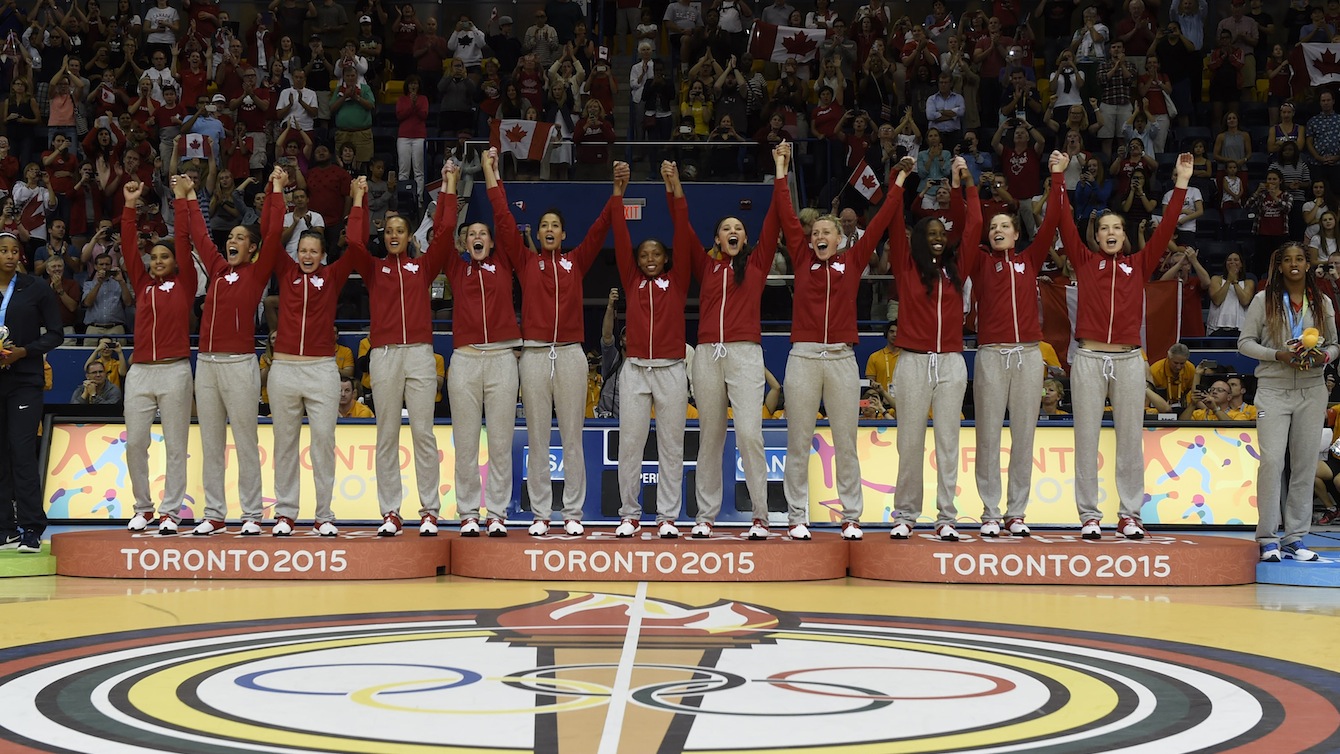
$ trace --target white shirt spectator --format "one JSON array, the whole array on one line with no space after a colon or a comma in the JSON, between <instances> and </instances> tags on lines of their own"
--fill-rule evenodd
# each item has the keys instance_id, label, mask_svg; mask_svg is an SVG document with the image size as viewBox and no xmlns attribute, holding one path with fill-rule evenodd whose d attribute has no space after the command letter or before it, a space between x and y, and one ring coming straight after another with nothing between
<instances>
[{"instance_id":1,"label":"white shirt spectator","mask_svg":"<svg viewBox=\"0 0 1340 754\"><path fill-rule=\"evenodd\" d=\"M630 90L633 102L641 103L644 87L653 80L654 76L656 63L654 59L646 61L638 61L631 67L629 78Z\"/></svg>"},{"instance_id":2,"label":"white shirt spectator","mask_svg":"<svg viewBox=\"0 0 1340 754\"><path fill-rule=\"evenodd\" d=\"M145 11L143 29L147 33L146 44L163 44L170 45L175 43L177 36L169 24L180 22L180 16L177 10L171 7L159 8L155 6ZM156 26L160 29L154 32Z\"/></svg>"},{"instance_id":3,"label":"white shirt spectator","mask_svg":"<svg viewBox=\"0 0 1340 754\"><path fill-rule=\"evenodd\" d=\"M169 68L157 69L151 67L142 73L142 79L147 79L152 83L151 98L156 104L164 104L164 99L162 91L165 86L170 86L180 91L180 86Z\"/></svg>"},{"instance_id":4,"label":"white shirt spectator","mask_svg":"<svg viewBox=\"0 0 1340 754\"><path fill-rule=\"evenodd\" d=\"M313 107L317 106L317 94L312 90L305 87L300 90L289 87L281 92L275 106L277 111L282 112L286 107L293 106L284 117L285 121L299 130L309 132L314 129L314 119L300 103L305 103Z\"/></svg>"},{"instance_id":5,"label":"white shirt spectator","mask_svg":"<svg viewBox=\"0 0 1340 754\"><path fill-rule=\"evenodd\" d=\"M361 86L367 83L365 76L369 68L366 58L355 54L353 61L353 67L358 71L358 84ZM345 64L345 59L341 57L335 60L334 69L334 78L338 81L342 81Z\"/></svg>"},{"instance_id":6,"label":"white shirt spectator","mask_svg":"<svg viewBox=\"0 0 1340 754\"><path fill-rule=\"evenodd\" d=\"M780 26L788 25L789 16L795 9L784 0L781 4L771 3L764 7L760 12L760 17L764 22Z\"/></svg>"},{"instance_id":7,"label":"white shirt spectator","mask_svg":"<svg viewBox=\"0 0 1340 754\"><path fill-rule=\"evenodd\" d=\"M286 247L287 253L296 261L299 241L302 233L311 229L324 229L324 220L320 214L309 209L306 221L296 221L293 212L285 214L283 227L286 229L291 226L295 227Z\"/></svg>"},{"instance_id":8,"label":"white shirt spectator","mask_svg":"<svg viewBox=\"0 0 1340 754\"><path fill-rule=\"evenodd\" d=\"M667 8L663 19L669 23L668 32L678 35L687 32L704 25L703 17L697 6L684 2L673 2Z\"/></svg>"},{"instance_id":9,"label":"white shirt spectator","mask_svg":"<svg viewBox=\"0 0 1340 754\"><path fill-rule=\"evenodd\" d=\"M1203 201L1202 195L1198 188L1191 186L1186 189L1184 201L1179 218L1195 211L1196 204ZM1196 218L1178 223L1178 230L1185 232L1195 232L1197 228ZM1174 193L1170 190L1162 197L1162 203L1166 206Z\"/></svg>"},{"instance_id":10,"label":"white shirt spectator","mask_svg":"<svg viewBox=\"0 0 1340 754\"><path fill-rule=\"evenodd\" d=\"M449 51L467 67L479 66L483 58L483 51L486 45L484 33L475 27L468 31L453 31L447 38ZM469 38L470 42L464 45L465 38Z\"/></svg>"}]
</instances>

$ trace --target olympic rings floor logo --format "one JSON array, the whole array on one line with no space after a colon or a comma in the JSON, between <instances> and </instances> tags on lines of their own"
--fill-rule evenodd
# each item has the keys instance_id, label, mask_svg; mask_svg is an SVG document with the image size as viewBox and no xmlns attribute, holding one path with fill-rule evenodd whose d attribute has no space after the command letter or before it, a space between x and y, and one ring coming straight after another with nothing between
<instances>
[{"instance_id":1,"label":"olympic rings floor logo","mask_svg":"<svg viewBox=\"0 0 1340 754\"><path fill-rule=\"evenodd\" d=\"M133 752L331 752L405 754L472 751L592 751L617 700L623 719L624 751L735 752L825 751L871 753L966 751L1078 752L1205 751L1243 747L1279 751L1340 749L1340 674L1266 658L1169 642L971 622L785 612L732 601L696 607L655 599L637 604L636 655L625 658L622 647L633 626L633 596L558 591L542 602L498 611L420 612L237 623L99 636L0 651L0 696L11 701L0 721L0 738L36 751Z\"/></svg>"}]
</instances>

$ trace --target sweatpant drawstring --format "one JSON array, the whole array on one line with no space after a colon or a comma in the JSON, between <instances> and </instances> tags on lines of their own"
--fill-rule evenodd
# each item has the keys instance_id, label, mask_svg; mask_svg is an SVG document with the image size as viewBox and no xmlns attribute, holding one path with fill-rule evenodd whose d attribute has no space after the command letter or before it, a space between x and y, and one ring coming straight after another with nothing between
<instances>
[{"instance_id":1,"label":"sweatpant drawstring","mask_svg":"<svg viewBox=\"0 0 1340 754\"><path fill-rule=\"evenodd\" d=\"M1115 365L1112 356L1108 355L1103 356L1102 375L1104 379L1110 381L1115 379L1116 374Z\"/></svg>"},{"instance_id":2,"label":"sweatpant drawstring","mask_svg":"<svg viewBox=\"0 0 1340 754\"><path fill-rule=\"evenodd\" d=\"M1010 367L1009 358L1012 356L1016 357L1016 364L1019 368L1023 369L1023 363L1022 354L1025 346L1020 345L1007 349L1000 349L999 353L1005 358L1005 367L1008 371Z\"/></svg>"},{"instance_id":3,"label":"sweatpant drawstring","mask_svg":"<svg viewBox=\"0 0 1340 754\"><path fill-rule=\"evenodd\" d=\"M719 360L727 355L727 350L723 341L714 344L712 355L713 360Z\"/></svg>"},{"instance_id":4,"label":"sweatpant drawstring","mask_svg":"<svg viewBox=\"0 0 1340 754\"><path fill-rule=\"evenodd\" d=\"M551 380L555 378L556 374L556 361L557 359L556 344L551 344L548 356L551 367Z\"/></svg>"},{"instance_id":5,"label":"sweatpant drawstring","mask_svg":"<svg viewBox=\"0 0 1340 754\"><path fill-rule=\"evenodd\" d=\"M938 370L939 354L935 352L928 353L929 358L928 363L928 381L934 384L938 384L940 378Z\"/></svg>"}]
</instances>

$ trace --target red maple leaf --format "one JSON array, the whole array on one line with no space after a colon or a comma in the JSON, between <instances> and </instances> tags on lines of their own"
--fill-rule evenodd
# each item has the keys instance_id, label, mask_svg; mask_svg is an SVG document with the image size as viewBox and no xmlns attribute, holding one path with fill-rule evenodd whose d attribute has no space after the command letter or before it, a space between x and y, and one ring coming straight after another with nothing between
<instances>
[{"instance_id":1,"label":"red maple leaf","mask_svg":"<svg viewBox=\"0 0 1340 754\"><path fill-rule=\"evenodd\" d=\"M860 180L863 186L867 189L873 189L878 186L878 182L874 176L868 173L865 173Z\"/></svg>"},{"instance_id":2,"label":"red maple leaf","mask_svg":"<svg viewBox=\"0 0 1340 754\"><path fill-rule=\"evenodd\" d=\"M527 129L519 125L515 125L508 129L504 134L507 140L514 143L518 143L524 140L529 133Z\"/></svg>"},{"instance_id":3,"label":"red maple leaf","mask_svg":"<svg viewBox=\"0 0 1340 754\"><path fill-rule=\"evenodd\" d=\"M1312 65L1320 75L1327 75L1340 74L1340 61L1334 53L1329 49L1322 52L1318 59L1312 60Z\"/></svg>"},{"instance_id":4,"label":"red maple leaf","mask_svg":"<svg viewBox=\"0 0 1340 754\"><path fill-rule=\"evenodd\" d=\"M797 30L793 36L783 38L782 43L783 48L790 54L802 58L817 50L818 44L809 37L805 35L803 31Z\"/></svg>"}]
</instances>

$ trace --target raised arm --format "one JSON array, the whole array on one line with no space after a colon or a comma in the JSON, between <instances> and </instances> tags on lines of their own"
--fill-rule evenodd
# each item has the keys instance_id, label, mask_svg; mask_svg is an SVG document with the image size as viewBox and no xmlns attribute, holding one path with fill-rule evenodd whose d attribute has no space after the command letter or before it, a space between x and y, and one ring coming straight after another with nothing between
<instances>
[{"instance_id":1,"label":"raised arm","mask_svg":"<svg viewBox=\"0 0 1340 754\"><path fill-rule=\"evenodd\" d=\"M865 233L850 251L852 263L859 268L864 267L878 248L886 230L893 234L905 232L905 220L903 216L903 185L914 164L910 157L905 157L893 169L898 171L897 177L889 183L888 191L880 208L866 229ZM976 234L980 237L980 204L977 204L977 215ZM975 188L970 195L969 202L975 202L976 193Z\"/></svg>"},{"instance_id":2,"label":"raised arm","mask_svg":"<svg viewBox=\"0 0 1340 754\"><path fill-rule=\"evenodd\" d=\"M1054 151L1049 161L1051 180L1044 217L1032 242L1025 252L1025 256L1033 261L1035 267L1039 269L1045 261L1052 245L1063 214L1071 214L1068 210L1063 208L1060 198L1065 192L1064 173L1068 166L1071 157L1066 152Z\"/></svg>"},{"instance_id":3,"label":"raised arm","mask_svg":"<svg viewBox=\"0 0 1340 754\"><path fill-rule=\"evenodd\" d=\"M779 156L778 150L774 148L774 160L776 171L774 180L773 195L763 222L758 239L748 261L748 267L758 269L764 276L768 273L777 250L777 242L780 230L779 214L781 205L791 206L788 176L790 149L788 143L786 153Z\"/></svg>"},{"instance_id":4,"label":"raised arm","mask_svg":"<svg viewBox=\"0 0 1340 754\"><path fill-rule=\"evenodd\" d=\"M456 253L455 243L458 218L457 185L459 177L459 167L453 160L449 159L444 162L442 170L442 188L437 200L433 226L435 230L434 237L427 250L426 256L430 270L435 271L444 267L453 268L463 263L461 259Z\"/></svg>"},{"instance_id":5,"label":"raised arm","mask_svg":"<svg viewBox=\"0 0 1340 754\"><path fill-rule=\"evenodd\" d=\"M365 201L367 189L366 177L358 177L351 182L351 191L352 207L346 231L347 245L345 255L350 257L353 266L366 281L372 277L373 261L365 245L369 236L368 214Z\"/></svg>"},{"instance_id":6,"label":"raised arm","mask_svg":"<svg viewBox=\"0 0 1340 754\"><path fill-rule=\"evenodd\" d=\"M124 206L121 221L122 253L123 261L133 287L138 289L142 283L146 282L148 277L138 246L137 206L144 189L143 183L138 181L128 181L123 187Z\"/></svg>"},{"instance_id":7,"label":"raised arm","mask_svg":"<svg viewBox=\"0 0 1340 754\"><path fill-rule=\"evenodd\" d=\"M616 264L624 287L631 291L637 285L638 270L634 260L632 243L623 212L619 211L609 218L613 231ZM629 169L626 163L616 162L615 165L612 197L622 201L622 196L627 184ZM607 207L606 214L610 214Z\"/></svg>"},{"instance_id":8,"label":"raised arm","mask_svg":"<svg viewBox=\"0 0 1340 754\"><path fill-rule=\"evenodd\" d=\"M522 240L514 217L510 211L504 187L499 177L498 166L498 152L495 147L481 154L480 166L484 176L488 197L494 214L494 232L496 248L511 262L514 269L520 269L522 250Z\"/></svg>"},{"instance_id":9,"label":"raised arm","mask_svg":"<svg viewBox=\"0 0 1340 754\"><path fill-rule=\"evenodd\" d=\"M612 215L616 213L622 215L622 193L611 195L601 213L595 220L581 243L572 253L583 271L589 269L603 247L611 226Z\"/></svg>"},{"instance_id":10,"label":"raised arm","mask_svg":"<svg viewBox=\"0 0 1340 754\"><path fill-rule=\"evenodd\" d=\"M282 229L283 218L286 210L283 194L284 188L287 184L287 172L280 167L276 166L266 184L261 216L261 242L257 262L257 274L268 277L281 261L281 257L290 261L283 244L279 240L279 233Z\"/></svg>"},{"instance_id":11,"label":"raised arm","mask_svg":"<svg viewBox=\"0 0 1340 754\"><path fill-rule=\"evenodd\" d=\"M1172 217L1165 210L1164 221L1160 223L1148 241L1136 254L1143 266L1146 280L1155 271L1178 225L1176 218L1182 207L1194 165L1191 153L1181 153L1174 169L1175 187L1166 206L1172 209Z\"/></svg>"},{"instance_id":12,"label":"raised arm","mask_svg":"<svg viewBox=\"0 0 1340 754\"><path fill-rule=\"evenodd\" d=\"M1089 260L1093 253L1090 248L1081 238L1069 203L1068 196L1063 192L1060 196L1062 207L1059 229L1062 237L1062 252L1068 260L1073 268L1078 268Z\"/></svg>"}]
</instances>

